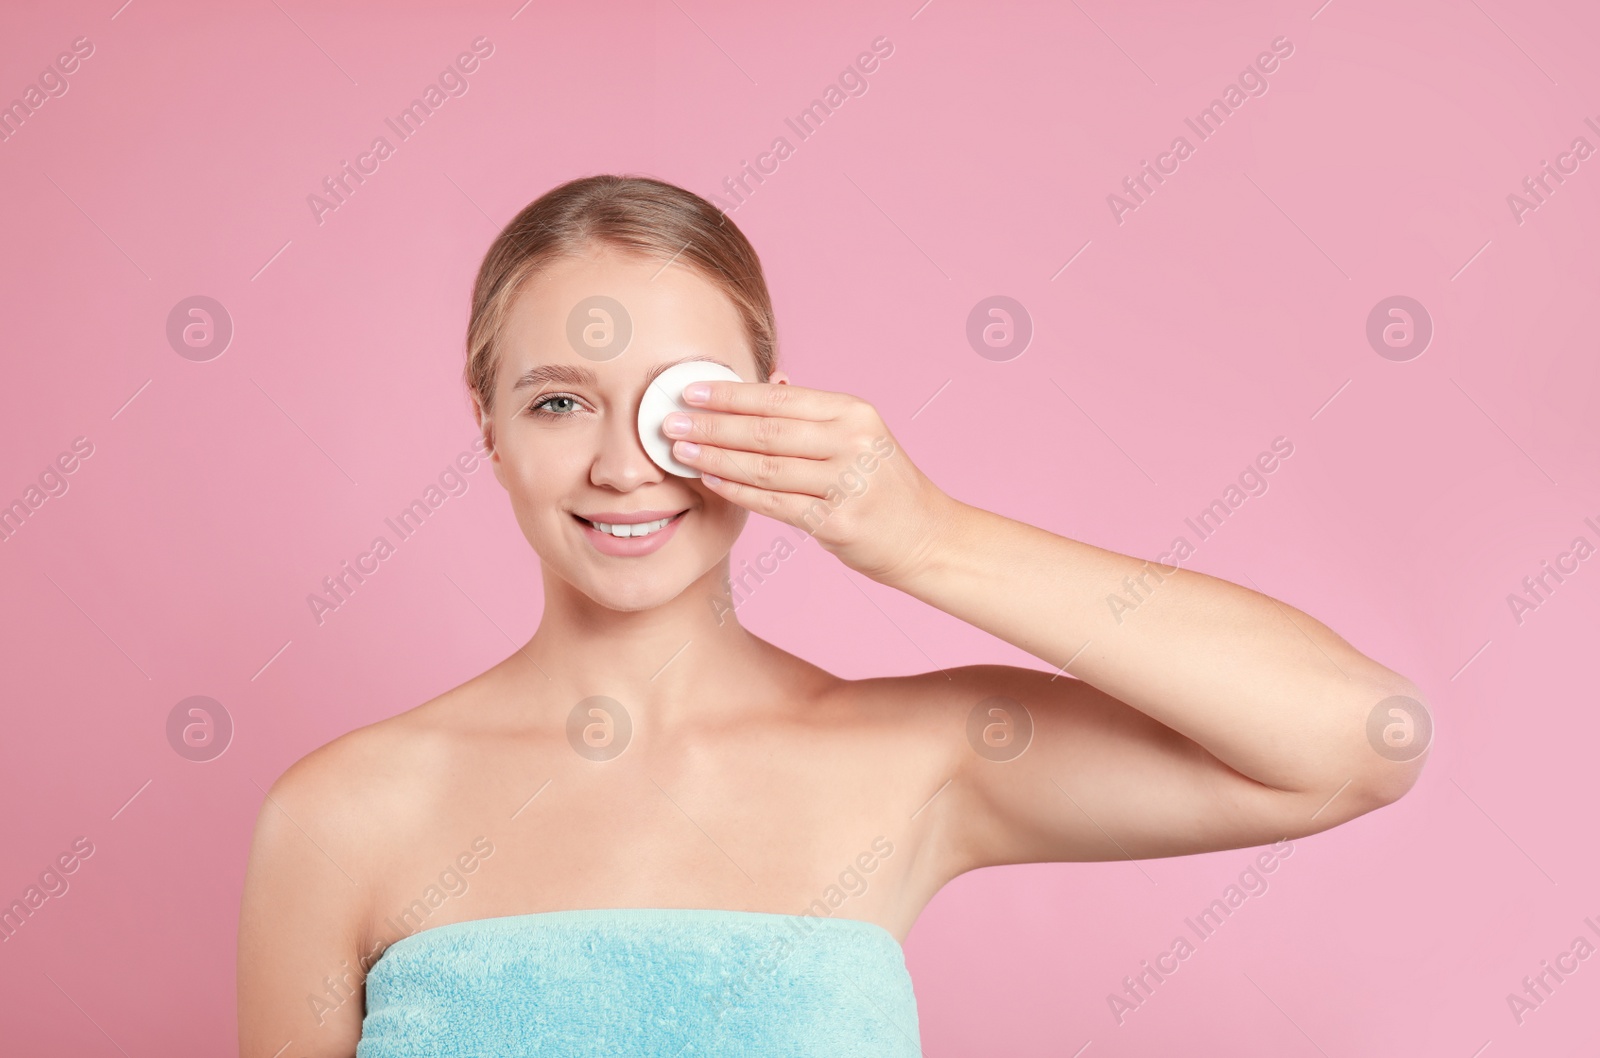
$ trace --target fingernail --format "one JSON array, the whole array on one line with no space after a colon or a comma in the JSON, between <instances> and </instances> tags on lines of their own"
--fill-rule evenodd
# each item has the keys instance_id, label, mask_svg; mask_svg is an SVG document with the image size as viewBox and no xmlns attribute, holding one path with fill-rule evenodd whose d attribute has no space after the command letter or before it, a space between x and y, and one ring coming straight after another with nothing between
<instances>
[{"instance_id":1,"label":"fingernail","mask_svg":"<svg viewBox=\"0 0 1600 1058\"><path fill-rule=\"evenodd\" d=\"M684 398L693 403L699 403L709 399L710 393L709 383L697 382L687 385L683 391Z\"/></svg>"},{"instance_id":2,"label":"fingernail","mask_svg":"<svg viewBox=\"0 0 1600 1058\"><path fill-rule=\"evenodd\" d=\"M683 459L692 459L697 458L700 453L700 445L696 443L687 441L677 441L674 447L675 455Z\"/></svg>"},{"instance_id":3,"label":"fingernail","mask_svg":"<svg viewBox=\"0 0 1600 1058\"><path fill-rule=\"evenodd\" d=\"M665 433L671 436L682 436L688 433L691 427L691 421L688 416L681 413L674 412L667 415L663 421L663 426Z\"/></svg>"}]
</instances>

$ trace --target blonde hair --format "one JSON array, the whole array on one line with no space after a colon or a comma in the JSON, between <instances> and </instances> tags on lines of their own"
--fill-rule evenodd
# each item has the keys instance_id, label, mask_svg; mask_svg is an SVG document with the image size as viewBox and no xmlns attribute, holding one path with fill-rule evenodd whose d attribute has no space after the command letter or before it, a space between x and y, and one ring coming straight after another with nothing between
<instances>
[{"instance_id":1,"label":"blonde hair","mask_svg":"<svg viewBox=\"0 0 1600 1058\"><path fill-rule=\"evenodd\" d=\"M731 219L707 200L677 186L647 177L604 174L575 179L553 188L525 207L499 234L486 253L475 280L467 338L465 381L486 415L492 411L494 382L500 362L498 339L516 297L529 278L558 259L581 254L594 243L634 254L682 262L724 292L738 310L755 356L759 381L767 381L776 365L776 330L771 301L756 251Z\"/></svg>"}]
</instances>

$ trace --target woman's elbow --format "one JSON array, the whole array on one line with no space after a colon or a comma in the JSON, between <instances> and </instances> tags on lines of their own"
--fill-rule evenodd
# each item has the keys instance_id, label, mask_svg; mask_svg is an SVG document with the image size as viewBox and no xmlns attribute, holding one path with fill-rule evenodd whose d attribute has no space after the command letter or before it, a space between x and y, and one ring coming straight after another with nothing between
<instances>
[{"instance_id":1,"label":"woman's elbow","mask_svg":"<svg viewBox=\"0 0 1600 1058\"><path fill-rule=\"evenodd\" d=\"M1362 770L1366 796L1378 806L1394 803L1409 792L1419 779L1434 740L1435 730L1433 714L1416 685L1401 676L1386 686L1366 710L1364 730L1367 767Z\"/></svg>"}]
</instances>

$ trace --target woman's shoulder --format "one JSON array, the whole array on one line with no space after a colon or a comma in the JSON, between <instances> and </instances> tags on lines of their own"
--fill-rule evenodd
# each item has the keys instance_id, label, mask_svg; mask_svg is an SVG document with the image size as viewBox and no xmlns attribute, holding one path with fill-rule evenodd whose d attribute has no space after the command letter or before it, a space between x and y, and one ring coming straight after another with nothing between
<instances>
[{"instance_id":1,"label":"woman's shoulder","mask_svg":"<svg viewBox=\"0 0 1600 1058\"><path fill-rule=\"evenodd\" d=\"M889 746L895 758L952 775L991 756L985 738L998 718L1032 726L1033 713L1043 701L1061 696L1076 679L1053 679L1050 672L1010 665L980 663L899 675L844 680L826 696L832 704L821 723L834 725L866 745Z\"/></svg>"},{"instance_id":2,"label":"woman's shoulder","mask_svg":"<svg viewBox=\"0 0 1600 1058\"><path fill-rule=\"evenodd\" d=\"M958 668L837 680L810 701L806 725L828 744L841 739L866 752L884 755L905 767L947 773L955 771L969 745L968 728L972 707L986 696L1009 686L1004 666L967 666Z\"/></svg>"},{"instance_id":3,"label":"woman's shoulder","mask_svg":"<svg viewBox=\"0 0 1600 1058\"><path fill-rule=\"evenodd\" d=\"M384 820L414 819L426 812L445 784L440 781L449 771L459 768L462 755L460 730L447 718L464 710L467 700L479 691L474 679L407 710L346 732L300 757L283 772L266 793L263 814L276 807L301 826L312 825L330 834L360 834L368 843L379 834Z\"/></svg>"},{"instance_id":4,"label":"woman's shoulder","mask_svg":"<svg viewBox=\"0 0 1600 1058\"><path fill-rule=\"evenodd\" d=\"M1050 673L1000 664L972 664L901 675L872 677L841 681L831 696L844 707L867 720L893 725L939 730L964 722L969 711L990 696L1016 695L1021 689L1050 679Z\"/></svg>"}]
</instances>

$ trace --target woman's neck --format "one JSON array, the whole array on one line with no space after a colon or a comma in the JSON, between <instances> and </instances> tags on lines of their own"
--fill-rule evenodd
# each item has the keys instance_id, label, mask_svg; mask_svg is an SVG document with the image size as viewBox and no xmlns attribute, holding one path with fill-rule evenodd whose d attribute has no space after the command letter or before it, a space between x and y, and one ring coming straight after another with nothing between
<instances>
[{"instance_id":1,"label":"woman's neck","mask_svg":"<svg viewBox=\"0 0 1600 1058\"><path fill-rule=\"evenodd\" d=\"M539 686L539 695L577 702L592 695L604 695L621 703L632 713L641 712L663 723L682 715L702 716L749 707L787 666L773 663L788 656L744 628L726 603L727 595L719 591L721 568L712 570L667 602L644 609L620 610L600 605L569 583L547 576L544 609L538 629L520 652L528 681Z\"/></svg>"}]
</instances>

